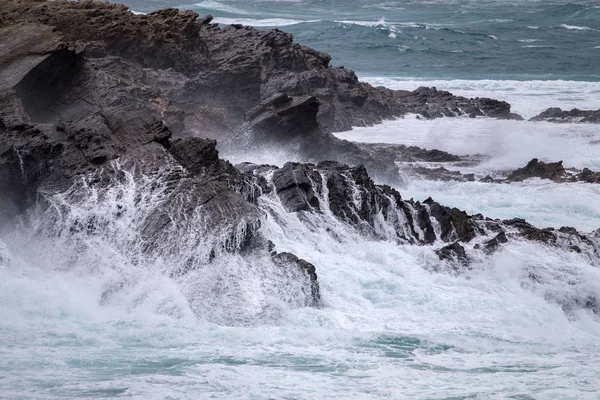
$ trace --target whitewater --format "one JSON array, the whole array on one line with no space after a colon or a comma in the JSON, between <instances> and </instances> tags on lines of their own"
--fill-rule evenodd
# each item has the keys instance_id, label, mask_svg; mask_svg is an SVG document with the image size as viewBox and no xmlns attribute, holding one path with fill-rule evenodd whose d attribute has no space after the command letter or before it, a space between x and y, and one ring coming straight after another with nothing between
<instances>
[{"instance_id":1,"label":"whitewater","mask_svg":"<svg viewBox=\"0 0 600 400\"><path fill-rule=\"evenodd\" d=\"M367 238L332 215L326 193L320 203L321 213L288 213L274 191L260 196L257 203L265 215L261 231L281 251L289 251L316 265L322 300L320 308L303 307L297 290L281 272L257 259L226 253L205 269L181 276L175 273L184 256L206 257L195 240L172 234L173 257L144 257L135 244L140 224L160 200L151 176L139 183L129 176L107 193L97 193L84 178L69 192L46 199L51 208L33 210L16 225L0 227L0 399L128 398L133 399L521 399L600 399L600 318L588 309L563 307L583 293L600 299L600 266L586 256L521 240L507 243L493 255L474 260L471 269L459 274L433 252L444 244L423 247ZM549 107L600 109L600 49L600 10L594 2L513 1L500 5L485 1L347 2L295 0L285 1L206 1L187 5L173 0L125 0L136 13L172 6L214 14L218 23L238 23L293 31L298 42L332 53L334 62L356 70L362 81L405 91L428 85L468 97L490 97L511 102L513 111L528 119ZM459 118L425 120L413 115L371 127L357 127L336 136L358 142L414 145L472 157L477 163L444 164L447 168L482 176L501 176L536 157L549 162L562 160L566 167L600 169L600 130L597 125ZM423 200L430 196L439 203L494 218L524 218L538 227L571 226L587 234L600 228L600 185L531 179L520 183L444 182L422 179L405 174L404 185L396 187L405 199ZM230 160L282 165L290 155L264 154L230 154ZM104 235L69 229L73 221L101 221ZM442 38L448 43L443 52L425 43ZM531 273L539 277L540 285L531 284Z\"/></svg>"}]
</instances>

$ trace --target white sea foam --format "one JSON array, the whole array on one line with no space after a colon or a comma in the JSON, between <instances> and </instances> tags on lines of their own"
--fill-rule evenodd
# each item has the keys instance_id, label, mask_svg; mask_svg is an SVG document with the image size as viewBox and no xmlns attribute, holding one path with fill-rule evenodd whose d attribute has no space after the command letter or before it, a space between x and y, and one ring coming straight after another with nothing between
<instances>
[{"instance_id":1,"label":"white sea foam","mask_svg":"<svg viewBox=\"0 0 600 400\"><path fill-rule=\"evenodd\" d=\"M358 21L350 20L344 20L334 21L335 23L346 24L362 26L371 27L383 27L388 26L388 23L386 23L385 19L382 18L376 21L362 21L356 20Z\"/></svg>"},{"instance_id":2,"label":"white sea foam","mask_svg":"<svg viewBox=\"0 0 600 400\"><path fill-rule=\"evenodd\" d=\"M561 24L560 27L568 30L587 31L596 31L597 29L590 28L585 26L576 26L564 24Z\"/></svg>"},{"instance_id":3,"label":"white sea foam","mask_svg":"<svg viewBox=\"0 0 600 400\"><path fill-rule=\"evenodd\" d=\"M600 132L595 124L558 124L545 122L503 121L483 118L474 119L464 117L460 118L444 118L432 120L409 118L387 121L374 127L356 128L350 131L335 134L349 140L374 143L396 143L443 150L455 154L482 154L491 157L489 161L481 166L483 174L497 170L516 169L535 157L551 161L563 160L567 167L600 169L599 147L589 143L600 139Z\"/></svg>"},{"instance_id":4,"label":"white sea foam","mask_svg":"<svg viewBox=\"0 0 600 400\"><path fill-rule=\"evenodd\" d=\"M211 0L205 0L198 3L193 4L193 6L198 7L203 9L219 11L234 14L248 14L248 12L242 9L235 7L219 2ZM185 8L184 6L179 8Z\"/></svg>"},{"instance_id":5,"label":"white sea foam","mask_svg":"<svg viewBox=\"0 0 600 400\"><path fill-rule=\"evenodd\" d=\"M448 166L466 173L475 173L478 178L488 175L499 177L504 173L523 166L534 157L548 162L563 161L564 167L600 169L599 145L589 145L600 138L600 133L596 125L576 124L556 124L544 122L504 121L489 119L449 118L426 120L408 117L372 127L355 128L351 131L335 134L344 139L362 142L403 144L443 150L455 154L485 155L483 162L475 166ZM567 184L556 184L550 181L536 180L520 184L503 185L478 183L435 182L409 178L408 187L403 190L404 195L421 200L429 196L443 203L466 209L469 213L481 213L487 216L501 218L523 217L540 226L574 226L586 232L600 228L600 209L597 205L600 194L600 185L579 183Z\"/></svg>"},{"instance_id":6,"label":"white sea foam","mask_svg":"<svg viewBox=\"0 0 600 400\"><path fill-rule=\"evenodd\" d=\"M88 268L97 272L83 277L45 264L18 269L0 269L0 346L3 395L10 398L68 398L87 396L194 399L200 394L213 397L249 399L259 397L374 399L384 397L404 399L461 397L501 393L511 397L531 395L577 399L579 393L572 385L589 393L596 393L595 378L600 372L600 327L592 314L580 310L567 315L557 302L582 293L600 294L600 272L579 254L562 252L527 242L513 242L488 259L475 261L472 272L457 277L441 264L430 246L404 246L365 239L335 220L329 213L304 215L287 213L274 192L261 198L258 205L269 214L263 230L280 251L292 251L317 265L324 305L323 309L289 308L273 299L271 307L280 314L279 322L249 327L225 327L196 320L182 293L187 287L140 267L136 269L137 284L147 290L125 296L124 301L99 306L105 263L113 263L104 252ZM178 315L154 312L165 298L182 308ZM225 263L223 275L204 277L221 283L224 292L231 272ZM239 305L220 300L214 305L235 312ZM248 289L246 300L250 308L258 293ZM212 299L198 295L197 303L210 303ZM542 283L531 284L531 273Z\"/></svg>"},{"instance_id":7,"label":"white sea foam","mask_svg":"<svg viewBox=\"0 0 600 400\"><path fill-rule=\"evenodd\" d=\"M239 24L257 27L269 27L288 26L302 23L319 22L316 20L309 21L299 20L295 20L275 18L267 19L238 18L217 17L212 21L215 23L230 25L231 24Z\"/></svg>"}]
</instances>

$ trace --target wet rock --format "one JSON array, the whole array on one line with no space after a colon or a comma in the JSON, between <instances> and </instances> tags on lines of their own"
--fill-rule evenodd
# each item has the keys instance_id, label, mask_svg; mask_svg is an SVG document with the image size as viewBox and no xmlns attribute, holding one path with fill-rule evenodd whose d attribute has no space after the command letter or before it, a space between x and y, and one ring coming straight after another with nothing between
<instances>
[{"instance_id":1,"label":"wet rock","mask_svg":"<svg viewBox=\"0 0 600 400\"><path fill-rule=\"evenodd\" d=\"M487 177L481 180L484 181L498 183L502 182L506 183L523 181L523 180L535 177L543 179L548 179L558 183L565 182L573 182L600 183L600 172L595 172L585 168L579 172L573 169L567 171L562 164L562 161L551 163L545 163L534 157L527 165L512 172L504 181L500 180L495 180L490 177Z\"/></svg>"},{"instance_id":2,"label":"wet rock","mask_svg":"<svg viewBox=\"0 0 600 400\"><path fill-rule=\"evenodd\" d=\"M411 165L402 169L405 172L428 180L445 181L470 182L476 181L474 174L463 174L459 171L450 170L442 166L431 168L420 166Z\"/></svg>"},{"instance_id":3,"label":"wet rock","mask_svg":"<svg viewBox=\"0 0 600 400\"><path fill-rule=\"evenodd\" d=\"M600 110L586 110L572 109L567 111L560 108L550 108L530 119L530 121L543 121L559 123L600 123Z\"/></svg>"},{"instance_id":4,"label":"wet rock","mask_svg":"<svg viewBox=\"0 0 600 400\"><path fill-rule=\"evenodd\" d=\"M459 156L435 149L428 150L414 146L397 145L393 144L377 143L357 143L356 145L360 148L368 152L374 157L380 159L390 159L395 162L417 162L421 161L428 162L457 162L463 159Z\"/></svg>"},{"instance_id":5,"label":"wet rock","mask_svg":"<svg viewBox=\"0 0 600 400\"><path fill-rule=\"evenodd\" d=\"M492 176L488 175L479 180L480 182L485 183L504 183L506 182L502 179L494 179Z\"/></svg>"},{"instance_id":6,"label":"wet rock","mask_svg":"<svg viewBox=\"0 0 600 400\"><path fill-rule=\"evenodd\" d=\"M600 183L600 172L594 172L587 168L584 168L581 173L577 174L575 177L577 181L589 183Z\"/></svg>"},{"instance_id":7,"label":"wet rock","mask_svg":"<svg viewBox=\"0 0 600 400\"><path fill-rule=\"evenodd\" d=\"M319 200L315 192L322 183L322 179L320 174L312 169L310 165L306 165L295 163L287 163L280 169L276 170L273 174L273 181L277 193L283 204L289 212L304 211L312 209L319 209Z\"/></svg>"},{"instance_id":8,"label":"wet rock","mask_svg":"<svg viewBox=\"0 0 600 400\"><path fill-rule=\"evenodd\" d=\"M567 174L563 166L561 161L554 163L545 163L540 161L536 158L534 158L524 167L514 171L505 179L510 182L516 182L535 177L543 179L548 179L559 182L564 180Z\"/></svg>"},{"instance_id":9,"label":"wet rock","mask_svg":"<svg viewBox=\"0 0 600 400\"><path fill-rule=\"evenodd\" d=\"M466 266L468 263L468 258L465 249L460 243L456 242L449 245L445 246L440 249L435 251L439 258L442 260L457 262L461 264Z\"/></svg>"},{"instance_id":10,"label":"wet rock","mask_svg":"<svg viewBox=\"0 0 600 400\"><path fill-rule=\"evenodd\" d=\"M499 249L500 245L508 242L508 240L505 233L503 232L502 232L498 234L493 238L483 243L483 251L488 254L491 254L495 252Z\"/></svg>"},{"instance_id":11,"label":"wet rock","mask_svg":"<svg viewBox=\"0 0 600 400\"><path fill-rule=\"evenodd\" d=\"M537 228L522 219L516 218L509 220L504 220L503 222L505 225L513 227L518 229L520 236L528 240L541 242L545 244L552 245L556 244L557 238L556 234L552 228L545 228L543 229Z\"/></svg>"},{"instance_id":12,"label":"wet rock","mask_svg":"<svg viewBox=\"0 0 600 400\"><path fill-rule=\"evenodd\" d=\"M294 254L287 252L281 252L279 253L275 252L271 257L274 262L281 267L286 268L297 268L309 278L309 288L305 294L307 300L305 305L311 307L320 307L321 303L320 290L318 279L315 266L305 260L299 258Z\"/></svg>"},{"instance_id":13,"label":"wet rock","mask_svg":"<svg viewBox=\"0 0 600 400\"><path fill-rule=\"evenodd\" d=\"M169 143L169 151L181 165L193 174L204 175L209 175L219 172L222 166L216 146L216 141L214 140L191 137L193 138L176 139Z\"/></svg>"},{"instance_id":14,"label":"wet rock","mask_svg":"<svg viewBox=\"0 0 600 400\"><path fill-rule=\"evenodd\" d=\"M421 87L412 92L399 93L395 95L406 103L406 107L411 112L422 115L426 118L453 117L456 116L467 115L472 118L479 117L489 117L501 119L512 119L523 120L519 115L510 112L510 104L505 102L487 98L481 98L469 99L459 96L455 96L446 91L440 91L435 88Z\"/></svg>"},{"instance_id":15,"label":"wet rock","mask_svg":"<svg viewBox=\"0 0 600 400\"><path fill-rule=\"evenodd\" d=\"M476 233L473 221L471 217L463 211L456 208L451 208L443 206L429 198L423 202L429 209L430 216L434 218L440 227L441 233L441 239L445 241L459 240L464 242L468 242L476 237Z\"/></svg>"}]
</instances>

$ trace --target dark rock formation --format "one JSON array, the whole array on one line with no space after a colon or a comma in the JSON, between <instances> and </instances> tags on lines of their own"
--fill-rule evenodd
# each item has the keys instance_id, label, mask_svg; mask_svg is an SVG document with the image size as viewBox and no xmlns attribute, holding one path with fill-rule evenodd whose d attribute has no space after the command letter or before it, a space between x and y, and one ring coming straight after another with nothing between
<instances>
[{"instance_id":1,"label":"dark rock formation","mask_svg":"<svg viewBox=\"0 0 600 400\"><path fill-rule=\"evenodd\" d=\"M488 254L490 254L496 251L500 246L500 245L508 242L505 232L501 232L493 238L484 242L483 245L483 251L487 253Z\"/></svg>"},{"instance_id":2,"label":"dark rock formation","mask_svg":"<svg viewBox=\"0 0 600 400\"><path fill-rule=\"evenodd\" d=\"M302 164L294 163L287 163L284 167L275 171L273 175L273 183L277 192L286 208L287 211L294 212L302 210L306 211L314 208L318 210L320 205L318 197L314 190L315 189L322 186L322 179L319 173Z\"/></svg>"},{"instance_id":3,"label":"dark rock formation","mask_svg":"<svg viewBox=\"0 0 600 400\"><path fill-rule=\"evenodd\" d=\"M526 166L517 169L507 174L507 178L494 178L488 175L478 180L479 182L488 183L503 183L520 182L532 178L548 179L557 183L570 182L600 183L600 172L594 172L587 168L579 170L573 168L565 169L561 161L550 163L545 163L535 158L528 162ZM476 180L474 174L462 174L460 171L447 169L443 166L427 167L410 163L405 163L399 167L404 172L417 177L432 180L466 182L471 182ZM458 166L456 163L452 166Z\"/></svg>"},{"instance_id":4,"label":"dark rock formation","mask_svg":"<svg viewBox=\"0 0 600 400\"><path fill-rule=\"evenodd\" d=\"M560 108L550 108L530 119L530 121L543 121L559 123L571 123L575 122L580 123L600 123L600 110L584 110L574 109L567 111Z\"/></svg>"},{"instance_id":5,"label":"dark rock formation","mask_svg":"<svg viewBox=\"0 0 600 400\"><path fill-rule=\"evenodd\" d=\"M375 88L359 81L353 72L342 68L331 68L329 55L293 43L292 35L276 30L266 32L238 25L222 27L211 23L211 16L200 19L195 12L166 9L143 15L133 15L125 6L95 2L40 2L33 0L7 0L3 6L3 18L7 24L27 23L33 25L28 28L36 36L38 26L54 27L56 36L63 36L72 49L72 54L85 53L88 60L100 68L122 76L121 83L130 82L141 89L134 96L148 98L163 115L176 134L196 132L198 119L211 125L201 129L210 133L223 132L223 127L238 125L250 109L280 92L292 97L313 96L319 100L318 121L333 131L341 131L357 125L369 125L410 112L421 114L429 118L460 115L514 118L507 103L489 99L468 99L431 88L420 88L412 92ZM198 118L198 114L204 114L207 118ZM109 57L117 57L121 62Z\"/></svg>"},{"instance_id":6,"label":"dark rock formation","mask_svg":"<svg viewBox=\"0 0 600 400\"><path fill-rule=\"evenodd\" d=\"M501 119L512 119L523 120L521 116L510 112L510 106L507 102L484 98L467 99L459 96L455 96L446 91L439 91L435 88L421 87L412 92L406 92L398 91L394 93L394 97L402 100L406 105L408 112L416 113L428 118L450 117L466 115L472 118L479 117L489 117Z\"/></svg>"},{"instance_id":7,"label":"dark rock formation","mask_svg":"<svg viewBox=\"0 0 600 400\"><path fill-rule=\"evenodd\" d=\"M468 265L468 258L465 250L463 246L457 242L456 242L449 245L447 245L435 251L438 256L441 260L445 260L457 262L463 265Z\"/></svg>"},{"instance_id":8,"label":"dark rock formation","mask_svg":"<svg viewBox=\"0 0 600 400\"><path fill-rule=\"evenodd\" d=\"M511 182L520 181L534 177L535 177L557 181L564 179L566 172L561 161L554 163L547 163L541 162L536 158L534 158L524 167L514 171L507 177L507 181Z\"/></svg>"},{"instance_id":9,"label":"dark rock formation","mask_svg":"<svg viewBox=\"0 0 600 400\"><path fill-rule=\"evenodd\" d=\"M600 172L594 172L587 168L584 168L581 172L575 175L575 178L577 181L589 183L600 183Z\"/></svg>"},{"instance_id":10,"label":"dark rock formation","mask_svg":"<svg viewBox=\"0 0 600 400\"><path fill-rule=\"evenodd\" d=\"M584 168L581 172L575 173L569 173L563 166L561 161L553 163L544 163L535 158L530 161L527 165L512 172L505 180L506 183L521 181L535 177L543 179L548 179L558 183L561 182L575 182L600 183L600 172L594 172L587 168Z\"/></svg>"},{"instance_id":11,"label":"dark rock formation","mask_svg":"<svg viewBox=\"0 0 600 400\"><path fill-rule=\"evenodd\" d=\"M459 171L450 170L442 166L431 168L429 168L417 165L411 165L403 169L403 171L420 178L431 180L446 181L471 182L475 181L475 177L473 173L467 174L463 174Z\"/></svg>"},{"instance_id":12,"label":"dark rock formation","mask_svg":"<svg viewBox=\"0 0 600 400\"><path fill-rule=\"evenodd\" d=\"M335 162L323 162L316 165L312 164L288 163L281 168L262 166L254 170L265 177L272 176L271 183L285 208L290 212L311 213L331 213L339 220L365 235L379 239L394 240L400 243L431 244L436 242L466 244L478 239L473 247L491 255L510 239L522 238L552 246L561 246L574 252L574 246L583 246L593 253L598 245L572 228L564 227L558 230L551 228L539 229L521 219L515 219L502 221L489 219L479 215L469 215L463 211L441 205L430 198L422 202L403 200L399 192L388 186L375 184L362 166L352 167Z\"/></svg>"},{"instance_id":13,"label":"dark rock formation","mask_svg":"<svg viewBox=\"0 0 600 400\"><path fill-rule=\"evenodd\" d=\"M403 200L399 192L388 185L378 185L373 181L398 182L396 160L459 161L449 153L401 146L383 148L372 145L359 145L336 138L330 133L415 112L427 118L460 116L518 119L507 103L489 99L468 99L429 87L410 92L376 88L359 81L353 71L330 67L330 56L294 43L292 36L279 30L263 31L237 25L221 27L193 12L170 9L135 16L124 6L92 1L3 0L0 10L0 222L3 228L30 209L43 213L45 223L35 228L40 234L75 242L81 234L109 239L132 261L164 258L175 264L168 272L172 278L198 273L227 255L256 257L283 270L282 279L300 279L307 306L320 305L316 267L290 253L275 253L260 231L266 213L257 206L259 196L275 192L289 213L327 213L358 232L373 238L416 244L451 243L450 250L462 261L476 239L500 242L503 233L508 240L520 237L587 253L595 251L596 242L572 230L538 229L520 220L498 221L446 207L430 199L420 202ZM281 168L244 164L235 167L220 158L215 140L226 148L245 151L271 146L285 149L304 163L290 163ZM69 213L69 206L84 206L88 200L107 207L103 213ZM123 218L134 227L132 236L120 236L119 223ZM588 171L583 172L585 179L597 179Z\"/></svg>"},{"instance_id":14,"label":"dark rock formation","mask_svg":"<svg viewBox=\"0 0 600 400\"><path fill-rule=\"evenodd\" d=\"M271 257L274 263L282 268L290 268L292 267L297 268L305 274L308 278L310 283L309 285L309 289L305 295L307 301L305 305L312 307L319 307L321 303L320 289L317 277L316 269L314 265L302 259L300 259L294 254L287 252L278 253L273 251Z\"/></svg>"}]
</instances>

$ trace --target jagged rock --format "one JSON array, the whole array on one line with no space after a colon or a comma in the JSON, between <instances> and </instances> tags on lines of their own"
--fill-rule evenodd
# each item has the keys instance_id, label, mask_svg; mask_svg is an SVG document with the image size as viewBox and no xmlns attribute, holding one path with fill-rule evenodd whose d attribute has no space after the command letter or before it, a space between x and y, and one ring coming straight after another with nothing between
<instances>
[{"instance_id":1,"label":"jagged rock","mask_svg":"<svg viewBox=\"0 0 600 400\"><path fill-rule=\"evenodd\" d=\"M453 95L446 91L439 91L435 88L421 87L412 92L401 92L396 94L396 97L400 98L407 103L407 107L412 112L422 115L427 118L450 117L463 115L467 115L472 118L483 116L504 119L513 119L522 120L522 117L510 112L510 106L507 102L486 98L481 98L469 99L462 97Z\"/></svg>"},{"instance_id":2,"label":"jagged rock","mask_svg":"<svg viewBox=\"0 0 600 400\"><path fill-rule=\"evenodd\" d=\"M483 251L488 254L491 254L498 250L501 244L507 243L508 241L505 232L501 232L498 234L493 238L483 243Z\"/></svg>"},{"instance_id":3,"label":"jagged rock","mask_svg":"<svg viewBox=\"0 0 600 400\"><path fill-rule=\"evenodd\" d=\"M600 183L600 172L594 172L587 168L584 168L581 173L580 173L575 176L577 181L589 183Z\"/></svg>"},{"instance_id":4,"label":"jagged rock","mask_svg":"<svg viewBox=\"0 0 600 400\"><path fill-rule=\"evenodd\" d=\"M303 210L306 211L312 208L319 209L320 204L314 188L322 185L322 179L320 174L312 169L308 166L296 163L286 163L281 169L277 169L273 175L273 182L278 195L286 208L290 212L294 212Z\"/></svg>"},{"instance_id":5,"label":"jagged rock","mask_svg":"<svg viewBox=\"0 0 600 400\"><path fill-rule=\"evenodd\" d=\"M461 157L442 151L434 149L429 150L413 146L398 145L381 143L355 143L359 148L368 152L374 158L381 160L390 160L394 162L414 162L418 161L433 162L453 162L462 161Z\"/></svg>"},{"instance_id":6,"label":"jagged rock","mask_svg":"<svg viewBox=\"0 0 600 400\"><path fill-rule=\"evenodd\" d=\"M113 188L132 189L136 211L147 200L145 212L135 216L140 229L134 237L120 238L138 252L135 256L175 258L179 264L171 271L173 276L199 270L224 252L263 252L272 261L290 269L287 279L299 270L310 283L310 305L317 305L318 290L315 266L285 252L274 255L259 231L264 214L256 205L258 196L274 188L285 206L291 212L318 213L327 206L335 218L370 237L406 243L429 244L440 241L452 244L457 252L474 238L506 231L508 238L522 237L589 253L596 242L569 230L540 230L522 221L496 221L443 206L429 199L422 203L403 200L399 192L389 186L375 184L374 179L390 182L397 178L396 158L448 160L454 158L447 153L399 147L389 153L336 138L330 133L414 112L429 118L465 115L513 119L508 103L487 99L468 99L429 87L410 92L376 88L361 82L351 70L330 67L330 56L294 43L291 35L277 30L261 31L239 25L220 27L193 12L168 9L136 16L124 6L92 1L81 2L21 0L3 0L0 15L0 224L30 209L57 194L76 205L92 189L99 198L123 195L110 192ZM287 164L282 168L242 165L240 172L219 157L214 141L199 138L217 136L241 146L258 147L271 143L295 151L300 160L311 160L316 164ZM60 214L44 228L60 236L67 233L107 235L108 222L131 211L116 203L114 214L75 217L66 224Z\"/></svg>"},{"instance_id":7,"label":"jagged rock","mask_svg":"<svg viewBox=\"0 0 600 400\"><path fill-rule=\"evenodd\" d=\"M315 266L305 260L299 258L294 254L287 252L273 252L271 256L272 260L278 265L285 268L298 268L308 277L309 281L310 293L306 293L307 301L305 305L311 307L319 307L321 304L320 289Z\"/></svg>"},{"instance_id":8,"label":"jagged rock","mask_svg":"<svg viewBox=\"0 0 600 400\"><path fill-rule=\"evenodd\" d=\"M84 52L101 69L115 63L106 56L116 56L130 63L121 66L130 81L144 85L151 84L156 95L150 98L164 100L164 105L175 104L182 110L184 122L203 105L223 110L230 125L235 126L242 122L244 114L261 102L278 93L284 93L292 97L315 96L322 104L318 112L318 120L333 131L341 131L357 125L369 125L410 112L436 117L462 115L486 115L496 118L514 118L507 103L488 99L468 99L431 88L420 88L412 92L375 88L359 81L354 73L343 68L330 68L330 56L294 43L292 35L278 30L262 31L247 27L235 26L220 27L211 23L211 16L200 19L195 12L166 9L143 15L133 15L125 6L96 2L74 3L40 3L33 0L6 0L4 19L11 23L25 22L52 26L72 44L77 52ZM184 126L183 132L193 130L191 126ZM155 71L141 71L148 67Z\"/></svg>"},{"instance_id":9,"label":"jagged rock","mask_svg":"<svg viewBox=\"0 0 600 400\"><path fill-rule=\"evenodd\" d=\"M216 148L216 141L208 139L204 139L192 137L191 138L177 139L170 142L169 147L169 151L181 165L193 174L206 176L218 174L224 170L228 172L238 172L233 168L227 166L224 161L220 160L218 152Z\"/></svg>"},{"instance_id":10,"label":"jagged rock","mask_svg":"<svg viewBox=\"0 0 600 400\"><path fill-rule=\"evenodd\" d=\"M547 244L551 245L556 244L557 236L552 228L547 228L541 229L535 227L524 220L519 218L508 220L504 220L503 223L509 226L516 227L519 231L519 235L523 237L528 240L541 242Z\"/></svg>"},{"instance_id":11,"label":"jagged rock","mask_svg":"<svg viewBox=\"0 0 600 400\"><path fill-rule=\"evenodd\" d=\"M503 183L506 182L502 179L495 179L491 176L490 175L486 175L486 176L480 179L479 181L485 183Z\"/></svg>"},{"instance_id":12,"label":"jagged rock","mask_svg":"<svg viewBox=\"0 0 600 400\"><path fill-rule=\"evenodd\" d=\"M500 180L493 180L490 176L481 180L483 181L499 183L503 182L506 183L522 181L533 177L537 177L543 179L548 179L558 183L563 182L573 182L600 183L600 172L594 172L585 167L580 173L567 172L562 164L562 161L554 163L545 163L540 161L534 157L527 165L512 172L504 181Z\"/></svg>"},{"instance_id":13,"label":"jagged rock","mask_svg":"<svg viewBox=\"0 0 600 400\"><path fill-rule=\"evenodd\" d=\"M444 260L457 262L463 265L468 265L468 258L465 250L463 246L457 242L456 242L449 245L447 245L435 251L438 256L440 260Z\"/></svg>"},{"instance_id":14,"label":"jagged rock","mask_svg":"<svg viewBox=\"0 0 600 400\"><path fill-rule=\"evenodd\" d=\"M474 227L473 219L463 211L456 208L451 208L443 206L429 198L423 202L429 209L430 218L433 217L439 225L441 230L441 239L445 241L460 240L464 242L468 242L476 236L476 231Z\"/></svg>"},{"instance_id":15,"label":"jagged rock","mask_svg":"<svg viewBox=\"0 0 600 400\"><path fill-rule=\"evenodd\" d=\"M284 94L280 93L273 96L250 111L246 115L246 122L238 128L235 135L224 142L223 147L237 149L242 142L247 151L259 151L263 148L277 147L286 149L292 156L311 162L317 162L325 160L345 160L355 164L364 164L371 174L383 180L390 182L399 182L400 178L394 160L382 158L360 148L357 144L337 138L316 120L320 102L314 97L306 96L299 98L292 98Z\"/></svg>"},{"instance_id":16,"label":"jagged rock","mask_svg":"<svg viewBox=\"0 0 600 400\"><path fill-rule=\"evenodd\" d=\"M50 175L53 158L57 157L62 153L63 147L60 143L51 143L44 132L30 125L22 125L7 127L0 121L0 166L0 223L4 223L16 215L21 213L34 204L37 198L37 191L42 181Z\"/></svg>"},{"instance_id":17,"label":"jagged rock","mask_svg":"<svg viewBox=\"0 0 600 400\"><path fill-rule=\"evenodd\" d=\"M575 122L586 123L600 123L600 110L586 110L572 109L568 111L560 108L550 108L530 119L530 121L543 121L561 123L571 123Z\"/></svg>"},{"instance_id":18,"label":"jagged rock","mask_svg":"<svg viewBox=\"0 0 600 400\"><path fill-rule=\"evenodd\" d=\"M430 180L448 181L469 182L475 181L475 177L474 174L463 174L459 171L450 170L442 166L431 168L415 165L411 165L402 169L403 171L422 178Z\"/></svg>"},{"instance_id":19,"label":"jagged rock","mask_svg":"<svg viewBox=\"0 0 600 400\"><path fill-rule=\"evenodd\" d=\"M535 177L543 179L549 179L555 181L561 181L565 179L566 173L561 161L554 163L545 163L540 161L536 158L534 158L524 167L514 171L505 179L510 182L516 182Z\"/></svg>"}]
</instances>

